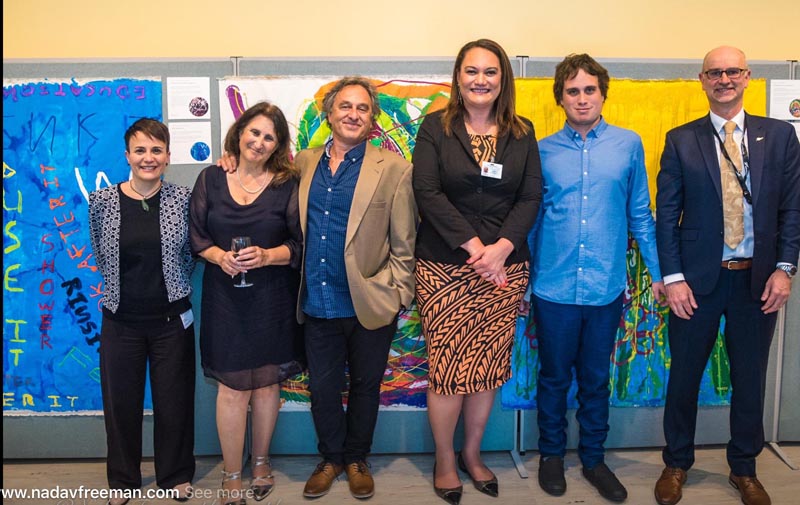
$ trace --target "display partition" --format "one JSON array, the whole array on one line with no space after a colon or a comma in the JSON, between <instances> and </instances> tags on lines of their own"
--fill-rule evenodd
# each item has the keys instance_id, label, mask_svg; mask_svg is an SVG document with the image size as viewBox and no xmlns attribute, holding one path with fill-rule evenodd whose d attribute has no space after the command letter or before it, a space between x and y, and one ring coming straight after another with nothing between
<instances>
[{"instance_id":1,"label":"display partition","mask_svg":"<svg viewBox=\"0 0 800 505\"><path fill-rule=\"evenodd\" d=\"M167 106L168 78L187 77L209 78L212 87L230 78L291 76L307 78L352 75L379 76L450 76L453 59L269 59L234 57L228 59L202 60L3 61L4 80L74 79L105 78L148 78L160 80L163 88L162 117L170 124ZM4 407L3 426L4 458L68 458L105 456L105 438L101 412L28 413ZM772 353L765 423L769 442L800 441L800 393L796 387L781 387L782 382L797 385L799 376L800 296L795 289L791 300L782 314ZM382 453L431 452L433 447L425 409L409 408L384 408L380 412L373 451ZM484 441L484 450L508 450L518 458L519 453L536 448L535 410L505 408L498 394ZM662 444L660 407L627 406L613 407L608 448L658 446ZM600 59L615 79L648 80L696 80L699 62L687 60L624 60ZM274 454L310 454L316 452L315 436L308 409L282 410L272 446ZM215 389L213 384L198 373L196 403L196 455L220 454L214 417ZM727 406L702 407L698 424L698 443L726 443ZM535 78L550 79L558 59L521 56L512 61L518 78L533 78L532 85L547 87L547 82L536 82ZM209 121L211 161L220 153L222 127L217 119L224 106L218 93L211 92L207 103L214 118ZM766 79L786 79L788 65L792 76L797 77L798 69L783 62L750 62L754 77ZM204 165L172 163L167 179L191 187ZM10 354L4 357L4 394L15 391L15 376ZM196 320L200 319L200 281L203 269L201 264L195 272L193 302ZM152 455L152 416L147 415L144 427L145 455ZM534 116L553 96L542 93L541 103L518 104ZM4 352L14 337L14 324L4 324ZM570 420L570 448L575 446L577 432L574 417ZM13 206L13 198L7 198L4 176L4 207ZM781 349L784 355L780 368L776 366ZM4 162L10 145L4 140ZM534 121L539 133L546 131ZM613 86L610 99L615 99Z\"/></svg>"}]
</instances>

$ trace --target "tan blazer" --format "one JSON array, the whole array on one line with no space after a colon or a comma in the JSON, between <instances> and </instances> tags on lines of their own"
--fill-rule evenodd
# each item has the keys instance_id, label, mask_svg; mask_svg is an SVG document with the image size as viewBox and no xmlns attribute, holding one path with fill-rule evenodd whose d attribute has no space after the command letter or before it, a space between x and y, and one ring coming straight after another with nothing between
<instances>
[{"instance_id":1,"label":"tan blazer","mask_svg":"<svg viewBox=\"0 0 800 505\"><path fill-rule=\"evenodd\" d=\"M358 320L366 329L375 329L391 323L402 307L408 307L414 298L414 254L418 216L412 188L412 164L394 153L367 143L365 155L356 185L347 226L345 244L345 265L350 293ZM299 192L300 223L304 236L307 232L307 215L310 184L325 147L302 150L296 157L295 163L301 173ZM306 289L305 276L305 253L304 249L300 293L297 306L297 320L302 323L306 319L301 305Z\"/></svg>"}]
</instances>

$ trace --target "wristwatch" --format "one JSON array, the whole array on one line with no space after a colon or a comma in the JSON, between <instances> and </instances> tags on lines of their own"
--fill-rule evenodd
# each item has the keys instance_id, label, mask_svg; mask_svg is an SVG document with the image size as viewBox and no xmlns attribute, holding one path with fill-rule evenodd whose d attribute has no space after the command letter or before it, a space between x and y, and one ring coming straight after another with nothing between
<instances>
[{"instance_id":1,"label":"wristwatch","mask_svg":"<svg viewBox=\"0 0 800 505\"><path fill-rule=\"evenodd\" d=\"M781 270L791 279L795 276L797 272L797 268L795 265L787 264L777 265L777 269Z\"/></svg>"}]
</instances>

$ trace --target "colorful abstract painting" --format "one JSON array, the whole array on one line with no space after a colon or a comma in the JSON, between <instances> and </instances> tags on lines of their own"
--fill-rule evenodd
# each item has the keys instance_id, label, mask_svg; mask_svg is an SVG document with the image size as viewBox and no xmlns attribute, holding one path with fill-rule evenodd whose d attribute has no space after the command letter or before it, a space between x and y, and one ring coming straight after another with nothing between
<instances>
[{"instance_id":1,"label":"colorful abstract painting","mask_svg":"<svg viewBox=\"0 0 800 505\"><path fill-rule=\"evenodd\" d=\"M99 304L104 288L89 245L88 222L88 192L128 179L129 169L125 158L124 132L139 117L162 117L162 87L159 79L120 79L3 81L3 256L4 270L3 293L3 414L95 412L102 409L98 355L101 314ZM145 408L150 408L149 393Z\"/></svg>"},{"instance_id":2,"label":"colorful abstract painting","mask_svg":"<svg viewBox=\"0 0 800 505\"><path fill-rule=\"evenodd\" d=\"M338 77L299 78L234 78L221 80L219 84L220 103L224 105L220 115L222 137L226 134L228 128L242 112L259 101L266 100L279 106L289 122L294 152L307 148L323 145L330 136L330 129L324 118L321 106L323 97ZM370 142L394 152L410 160L415 144L416 135L422 119L427 114L444 107L449 97L450 87L447 76L432 76L423 78L381 77L370 78L377 90L381 112L369 136ZM426 353L415 303L398 317L398 326L390 351L389 359L381 390L381 409L417 409L426 407L427 375ZM310 404L306 374L284 383L281 391L285 409L307 409Z\"/></svg>"}]
</instances>

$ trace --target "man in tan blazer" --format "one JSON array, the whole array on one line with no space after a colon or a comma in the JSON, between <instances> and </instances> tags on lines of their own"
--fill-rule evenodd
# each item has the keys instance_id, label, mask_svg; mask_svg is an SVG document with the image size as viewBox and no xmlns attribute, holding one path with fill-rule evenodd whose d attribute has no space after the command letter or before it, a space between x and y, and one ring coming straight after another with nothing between
<instances>
[{"instance_id":1,"label":"man in tan blazer","mask_svg":"<svg viewBox=\"0 0 800 505\"><path fill-rule=\"evenodd\" d=\"M312 416L319 441L318 448L323 458L307 481L303 493L308 499L323 496L344 468L347 474L351 495L362 500L374 495L374 483L366 463L378 414L380 386L387 362L390 345L395 333L398 312L409 306L414 296L414 250L418 217L411 184L412 165L400 156L371 144L367 139L380 112L375 88L367 79L347 76L334 84L323 100L323 111L332 131L332 138L322 147L300 151L294 161L301 172L299 192L300 219L305 242L301 288L297 311L298 320L305 323L305 343L309 367ZM341 394L344 387L346 368L350 375L347 410L343 410Z\"/></svg>"}]
</instances>

